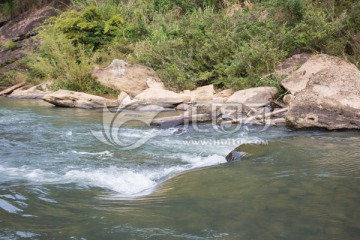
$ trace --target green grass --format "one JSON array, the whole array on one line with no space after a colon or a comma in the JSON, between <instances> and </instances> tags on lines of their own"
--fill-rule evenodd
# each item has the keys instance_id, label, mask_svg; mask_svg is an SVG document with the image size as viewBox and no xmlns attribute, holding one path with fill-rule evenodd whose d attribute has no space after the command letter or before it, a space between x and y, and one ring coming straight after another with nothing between
<instances>
[{"instance_id":1,"label":"green grass","mask_svg":"<svg viewBox=\"0 0 360 240\"><path fill-rule=\"evenodd\" d=\"M259 86L279 86L280 79L270 76L275 67L287 57L299 52L326 53L348 59L360 67L360 2L353 0L338 1L296 0L253 0L250 8L240 1L209 0L205 1L175 0L74 0L72 9L53 19L40 35L41 43L39 49L29 58L30 77L49 80L53 79L58 87L93 92L109 91L101 88L91 76L94 64L107 65L113 58L120 58L132 62L146 65L155 69L167 86L176 89L190 89L212 83L218 88L227 88L240 89ZM242 10L229 15L229 10L235 4L241 4Z\"/></svg>"}]
</instances>

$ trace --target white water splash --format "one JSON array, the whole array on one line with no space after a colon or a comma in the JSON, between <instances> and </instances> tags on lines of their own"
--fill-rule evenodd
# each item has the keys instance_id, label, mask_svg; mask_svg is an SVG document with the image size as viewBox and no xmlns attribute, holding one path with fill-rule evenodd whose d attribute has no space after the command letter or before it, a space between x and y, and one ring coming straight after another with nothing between
<instances>
[{"instance_id":1,"label":"white water splash","mask_svg":"<svg viewBox=\"0 0 360 240\"><path fill-rule=\"evenodd\" d=\"M97 152L93 152L77 151L73 151L71 152L76 154L83 155L88 155L97 156L108 157L112 157L113 155L114 154L108 151Z\"/></svg>"},{"instance_id":2,"label":"white water splash","mask_svg":"<svg viewBox=\"0 0 360 240\"><path fill-rule=\"evenodd\" d=\"M215 155L211 155L207 157L184 155L182 159L184 164L175 165L170 167L159 167L152 169L131 169L116 167L101 168L95 169L91 168L77 169L68 171L63 174L56 173L39 169L29 169L25 167L17 168L7 168L0 165L0 173L3 175L7 175L11 179L26 180L38 184L75 184L81 187L97 187L112 191L122 198L132 198L147 195L151 193L163 182L179 174L193 169L212 166L224 163L227 163L223 156Z\"/></svg>"}]
</instances>

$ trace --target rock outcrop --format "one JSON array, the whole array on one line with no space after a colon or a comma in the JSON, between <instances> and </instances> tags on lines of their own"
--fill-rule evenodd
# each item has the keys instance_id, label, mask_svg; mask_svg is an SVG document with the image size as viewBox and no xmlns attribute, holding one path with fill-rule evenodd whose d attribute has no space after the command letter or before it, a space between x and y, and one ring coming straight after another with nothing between
<instances>
[{"instance_id":1,"label":"rock outcrop","mask_svg":"<svg viewBox=\"0 0 360 240\"><path fill-rule=\"evenodd\" d=\"M339 58L321 54L310 58L305 64L283 81L283 85L290 91L295 92L295 97L290 103L288 112L286 116L289 125L295 128L310 128L314 127L323 128L330 130L339 129L360 129L360 72L355 65Z\"/></svg>"},{"instance_id":2,"label":"rock outcrop","mask_svg":"<svg viewBox=\"0 0 360 240\"><path fill-rule=\"evenodd\" d=\"M154 105L167 106L176 105L181 103L184 101L181 95L172 91L167 90L159 88L148 88L139 94L134 98L139 104L144 105Z\"/></svg>"},{"instance_id":3,"label":"rock outcrop","mask_svg":"<svg viewBox=\"0 0 360 240\"><path fill-rule=\"evenodd\" d=\"M334 66L343 66L347 65L347 69L349 67L356 71L357 69L355 65L349 65L345 63L342 59L324 54L318 54L320 55L315 55L311 57L295 71L289 71L288 74L291 74L281 82L281 85L292 94L295 94L306 88L307 84L312 76L324 70L332 68Z\"/></svg>"},{"instance_id":4,"label":"rock outcrop","mask_svg":"<svg viewBox=\"0 0 360 240\"><path fill-rule=\"evenodd\" d=\"M64 9L70 2L70 0L50 0L44 3L44 7L37 9L31 9L10 20L3 24L0 28L0 42L5 43L12 42L13 47L9 48L4 47L0 47L0 72L5 72L13 69L17 69L19 64L18 65L17 61L22 58L26 55L26 51L33 49L36 45L32 37L38 33L40 27L45 21L47 19L58 14L60 9Z\"/></svg>"},{"instance_id":5,"label":"rock outcrop","mask_svg":"<svg viewBox=\"0 0 360 240\"><path fill-rule=\"evenodd\" d=\"M214 88L215 87L211 84L212 85L208 85L200 87L199 87L193 91L191 91L191 101L192 103L207 102L213 100L215 91Z\"/></svg>"},{"instance_id":6,"label":"rock outcrop","mask_svg":"<svg viewBox=\"0 0 360 240\"><path fill-rule=\"evenodd\" d=\"M286 76L287 76L295 71L301 67L305 62L309 60L313 55L305 53L301 53L303 54L296 54L288 58L278 65L273 75L277 77Z\"/></svg>"},{"instance_id":7,"label":"rock outcrop","mask_svg":"<svg viewBox=\"0 0 360 240\"><path fill-rule=\"evenodd\" d=\"M125 92L131 96L134 97L139 94L143 91L148 88L148 83L160 82L159 78L154 70L148 67L140 65L134 64L129 63L123 60L114 59L108 67L104 68L98 68L94 70L93 74L102 85Z\"/></svg>"},{"instance_id":8,"label":"rock outcrop","mask_svg":"<svg viewBox=\"0 0 360 240\"><path fill-rule=\"evenodd\" d=\"M263 106L267 104L278 94L278 90L274 87L258 87L256 88L252 88L238 91L231 95L226 102L226 103L230 103L241 104L253 107L259 107Z\"/></svg>"},{"instance_id":9,"label":"rock outcrop","mask_svg":"<svg viewBox=\"0 0 360 240\"><path fill-rule=\"evenodd\" d=\"M90 108L103 108L104 106L111 107L118 107L118 101L114 100L107 99L103 97L93 95L84 93L65 90L59 90L53 93L45 95L42 99L45 101L50 103L56 106L64 107L92 109Z\"/></svg>"}]
</instances>

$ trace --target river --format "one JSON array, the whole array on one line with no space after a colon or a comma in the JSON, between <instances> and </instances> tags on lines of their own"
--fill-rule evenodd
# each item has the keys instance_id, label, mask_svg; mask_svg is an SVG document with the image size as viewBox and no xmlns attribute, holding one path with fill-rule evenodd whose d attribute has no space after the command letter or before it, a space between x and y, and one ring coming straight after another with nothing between
<instances>
[{"instance_id":1,"label":"river","mask_svg":"<svg viewBox=\"0 0 360 240\"><path fill-rule=\"evenodd\" d=\"M146 138L142 144L127 150L118 145L101 141L94 136L94 132L103 133L103 114L99 111L75 109L55 108L44 102L33 100L12 100L0 97L0 239L225 239L327 239L360 239L360 132L293 131L283 128L242 128L237 131L222 131L210 125L192 126L163 129L129 124L121 127L117 133L122 142L130 143ZM256 143L270 143L263 155L245 158L241 161L226 163L225 156L240 143Z\"/></svg>"}]
</instances>

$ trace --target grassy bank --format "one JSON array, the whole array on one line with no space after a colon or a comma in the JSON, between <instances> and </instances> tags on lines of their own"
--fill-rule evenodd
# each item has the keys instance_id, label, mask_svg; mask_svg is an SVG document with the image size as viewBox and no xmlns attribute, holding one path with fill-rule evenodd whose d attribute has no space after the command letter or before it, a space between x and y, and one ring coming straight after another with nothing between
<instances>
[{"instance_id":1,"label":"grassy bank","mask_svg":"<svg viewBox=\"0 0 360 240\"><path fill-rule=\"evenodd\" d=\"M30 55L28 62L28 78L33 81L54 80L57 87L97 93L107 93L108 89L100 87L90 75L94 64L105 66L114 58L124 59L131 62L147 65L155 69L167 86L176 89L190 89L212 83L218 88L230 88L239 89L265 85L278 86L279 80L271 75L276 65L287 57L297 53L305 52L316 53L321 52L346 58L360 67L360 2L353 0L338 1L328 0L324 1L308 0L253 0L249 1L213 0L194 1L184 0L74 0L71 9L52 19L39 36L41 43L37 51Z\"/></svg>"}]
</instances>

